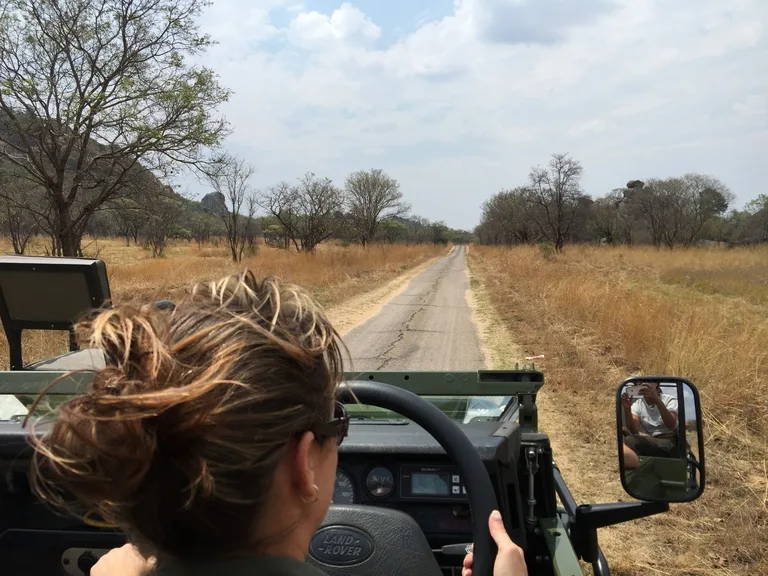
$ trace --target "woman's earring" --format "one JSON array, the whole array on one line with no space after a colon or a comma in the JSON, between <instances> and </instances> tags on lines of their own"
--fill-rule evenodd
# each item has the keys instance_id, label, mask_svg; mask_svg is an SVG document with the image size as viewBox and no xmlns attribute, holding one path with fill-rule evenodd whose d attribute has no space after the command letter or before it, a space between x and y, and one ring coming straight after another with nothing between
<instances>
[{"instance_id":1,"label":"woman's earring","mask_svg":"<svg viewBox=\"0 0 768 576\"><path fill-rule=\"evenodd\" d=\"M302 501L306 504L311 504L317 501L319 493L319 489L317 485L313 483L314 497L310 500L309 500L302 496Z\"/></svg>"}]
</instances>

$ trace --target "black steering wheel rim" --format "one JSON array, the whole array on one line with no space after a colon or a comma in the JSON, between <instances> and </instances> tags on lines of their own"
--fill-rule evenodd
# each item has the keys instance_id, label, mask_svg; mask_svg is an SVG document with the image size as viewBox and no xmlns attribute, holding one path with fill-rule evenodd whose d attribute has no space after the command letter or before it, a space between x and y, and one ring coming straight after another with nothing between
<instances>
[{"instance_id":1,"label":"black steering wheel rim","mask_svg":"<svg viewBox=\"0 0 768 576\"><path fill-rule=\"evenodd\" d=\"M411 420L432 435L458 467L464 481L470 503L473 531L474 550L472 571L474 576L492 576L497 549L496 545L490 533L488 522L491 512L499 507L495 491L487 470L471 442L455 422L435 406L418 395L397 386L373 381L348 381L341 392L341 400L346 403L356 403L355 396L361 403L390 410Z\"/></svg>"}]
</instances>

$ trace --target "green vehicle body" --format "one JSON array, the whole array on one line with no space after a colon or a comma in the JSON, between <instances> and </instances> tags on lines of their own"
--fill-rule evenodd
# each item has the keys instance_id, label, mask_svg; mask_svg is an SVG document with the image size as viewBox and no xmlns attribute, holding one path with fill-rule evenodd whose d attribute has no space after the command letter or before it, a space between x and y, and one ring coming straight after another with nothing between
<instances>
[{"instance_id":1,"label":"green vehicle body","mask_svg":"<svg viewBox=\"0 0 768 576\"><path fill-rule=\"evenodd\" d=\"M555 463L546 433L539 431L536 400L545 383L544 374L533 365L512 370L444 371L390 371L345 373L345 382L372 381L400 387L424 397L456 421L462 422L476 399L501 399L498 413L488 417L502 426L516 424L521 428L521 444L518 465L522 467L526 482L520 482L520 496L515 509L524 511L526 544L536 548L537 564L529 567L529 574L554 574L560 576L574 576L583 573L580 560L592 565L595 574L610 574L607 562L598 545L597 529L663 512L670 508L667 502L634 502L577 506ZM75 395L88 393L94 372L76 364L62 368L72 359L81 359L92 351L80 350L72 343L70 353L31 365L23 364L20 351L10 341L21 334L5 324L11 351L12 370L0 372L0 398L14 400L27 411L43 391L45 396L32 413L33 417L51 414L58 404ZM641 466L653 468L661 500L676 488L680 479L684 481L686 472L679 462L661 462L657 459L645 459ZM401 416L380 408L347 403L352 419L403 420ZM69 310L65 310L48 328L61 329L69 326L74 309L84 304L81 297ZM90 290L109 295L109 288L102 280L95 283L91 277ZM101 261L89 261L99 276L106 278L106 269ZM50 297L43 287L28 297L36 299ZM8 290L7 279L0 273L0 290ZM85 366L99 363L102 359L85 358ZM41 328L46 323L36 320L29 327ZM94 307L104 305L92 297L88 302ZM19 259L10 266L24 267L25 263ZM0 268L9 261L0 257ZM14 419L19 420L25 416L19 413ZM9 313L8 309L0 311L6 317Z\"/></svg>"},{"instance_id":2,"label":"green vehicle body","mask_svg":"<svg viewBox=\"0 0 768 576\"><path fill-rule=\"evenodd\" d=\"M512 397L517 407L518 416L516 420L527 433L538 434L538 429L535 396L544 384L544 374L532 368L512 371L490 370L451 372L423 371L346 372L344 382L366 380L398 386L424 397L455 419L460 399L474 396L481 397ZM43 391L52 402L38 407L36 416L48 415L60 402L89 391L94 373L89 371L78 372L32 370L28 371L0 371L0 395L14 395L29 408ZM579 559L568 536L568 527L559 514L549 517L537 518L537 532L546 544L554 574L561 576L582 574ZM376 407L348 405L352 418L364 412L365 418L398 419L398 415Z\"/></svg>"}]
</instances>

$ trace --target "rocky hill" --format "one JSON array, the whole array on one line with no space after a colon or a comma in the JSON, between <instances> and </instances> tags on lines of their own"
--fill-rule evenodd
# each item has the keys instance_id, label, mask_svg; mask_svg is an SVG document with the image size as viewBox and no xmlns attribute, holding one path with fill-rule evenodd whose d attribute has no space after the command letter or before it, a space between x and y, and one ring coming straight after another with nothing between
<instances>
[{"instance_id":1,"label":"rocky hill","mask_svg":"<svg viewBox=\"0 0 768 576\"><path fill-rule=\"evenodd\" d=\"M203 207L218 215L226 215L228 212L226 205L226 197L221 192L210 192L204 196L199 202Z\"/></svg>"}]
</instances>

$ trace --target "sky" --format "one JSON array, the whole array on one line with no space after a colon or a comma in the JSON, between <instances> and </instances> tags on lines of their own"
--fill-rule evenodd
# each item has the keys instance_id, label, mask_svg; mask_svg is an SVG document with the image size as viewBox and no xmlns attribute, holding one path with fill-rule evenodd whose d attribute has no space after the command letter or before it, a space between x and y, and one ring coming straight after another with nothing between
<instances>
[{"instance_id":1,"label":"sky","mask_svg":"<svg viewBox=\"0 0 768 576\"><path fill-rule=\"evenodd\" d=\"M309 170L342 186L349 172L380 167L397 180L414 214L469 230L479 222L482 202L501 189L523 185L532 166L547 164L552 153L567 152L583 164L583 190L597 198L635 178L665 177L697 172L717 176L735 195L737 209L766 189L762 175L768 152L768 2L762 0L497 0L216 0L201 17L201 28L219 43L197 60L214 69L233 95L221 110L234 128L225 148L249 161L257 169L252 185L260 190L283 180L293 181ZM189 182L186 189L199 197L208 190Z\"/></svg>"}]
</instances>

